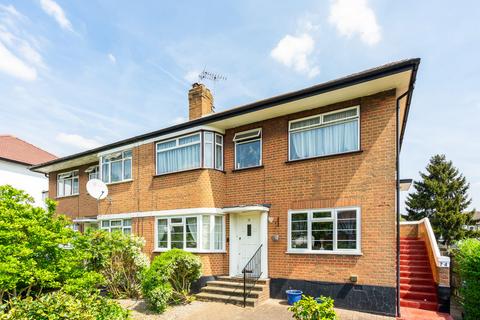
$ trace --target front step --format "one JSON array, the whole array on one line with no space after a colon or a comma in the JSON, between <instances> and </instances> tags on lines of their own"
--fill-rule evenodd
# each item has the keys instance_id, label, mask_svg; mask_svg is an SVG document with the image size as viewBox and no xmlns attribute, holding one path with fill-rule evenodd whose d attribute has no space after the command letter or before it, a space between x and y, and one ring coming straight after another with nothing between
<instances>
[{"instance_id":1,"label":"front step","mask_svg":"<svg viewBox=\"0 0 480 320\"><path fill-rule=\"evenodd\" d=\"M208 281L206 286L202 288L200 293L196 295L197 299L203 301L213 301L234 304L243 306L244 302L243 293L243 278L237 277L217 276L215 281ZM247 282L248 289L250 291L245 302L245 306L254 307L265 300L269 298L269 279L258 279L253 287L251 282Z\"/></svg>"}]
</instances>

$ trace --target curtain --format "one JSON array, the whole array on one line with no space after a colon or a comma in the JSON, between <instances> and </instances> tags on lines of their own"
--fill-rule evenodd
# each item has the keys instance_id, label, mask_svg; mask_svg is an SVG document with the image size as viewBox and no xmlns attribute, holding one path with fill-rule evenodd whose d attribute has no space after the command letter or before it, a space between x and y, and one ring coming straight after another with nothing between
<instances>
[{"instance_id":1,"label":"curtain","mask_svg":"<svg viewBox=\"0 0 480 320\"><path fill-rule=\"evenodd\" d=\"M358 149L358 119L343 123L326 126L303 131L295 132L290 133L290 157L292 160L331 154L353 151Z\"/></svg>"},{"instance_id":2,"label":"curtain","mask_svg":"<svg viewBox=\"0 0 480 320\"><path fill-rule=\"evenodd\" d=\"M214 249L217 250L222 250L223 248L223 217L221 216L215 216L214 235Z\"/></svg>"},{"instance_id":3,"label":"curtain","mask_svg":"<svg viewBox=\"0 0 480 320\"><path fill-rule=\"evenodd\" d=\"M195 144L166 151L157 153L157 168L159 174L184 170L194 168L200 167L200 144Z\"/></svg>"},{"instance_id":4,"label":"curtain","mask_svg":"<svg viewBox=\"0 0 480 320\"><path fill-rule=\"evenodd\" d=\"M197 242L197 220L196 216L191 218L186 218L186 233L187 231L186 238L186 242L187 240L186 247L189 248L196 248L198 247Z\"/></svg>"},{"instance_id":5,"label":"curtain","mask_svg":"<svg viewBox=\"0 0 480 320\"><path fill-rule=\"evenodd\" d=\"M202 244L202 249L207 250L211 249L210 248L210 233L211 235L210 226L210 217L209 215L206 215L202 216L202 240L203 246Z\"/></svg>"}]
</instances>

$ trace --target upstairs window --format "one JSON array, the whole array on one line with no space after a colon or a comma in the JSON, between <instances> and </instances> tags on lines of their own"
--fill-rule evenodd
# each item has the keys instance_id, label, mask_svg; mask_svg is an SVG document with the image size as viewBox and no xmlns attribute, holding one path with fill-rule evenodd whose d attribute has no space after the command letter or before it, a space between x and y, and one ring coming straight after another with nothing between
<instances>
[{"instance_id":1,"label":"upstairs window","mask_svg":"<svg viewBox=\"0 0 480 320\"><path fill-rule=\"evenodd\" d=\"M315 116L292 121L289 124L289 160L296 160L328 155L336 154L359 150L359 139L360 135L359 128L359 107L344 109Z\"/></svg>"},{"instance_id":2,"label":"upstairs window","mask_svg":"<svg viewBox=\"0 0 480 320\"><path fill-rule=\"evenodd\" d=\"M214 168L218 170L223 170L223 136L214 132L204 131L156 143L156 174L158 175L194 169L203 167L206 168Z\"/></svg>"},{"instance_id":3,"label":"upstairs window","mask_svg":"<svg viewBox=\"0 0 480 320\"><path fill-rule=\"evenodd\" d=\"M233 140L235 144L235 169L241 169L259 166L262 164L262 131L260 128L252 130L236 133Z\"/></svg>"},{"instance_id":4,"label":"upstairs window","mask_svg":"<svg viewBox=\"0 0 480 320\"><path fill-rule=\"evenodd\" d=\"M61 197L75 195L79 195L79 175L78 170L62 173L57 175L57 197Z\"/></svg>"},{"instance_id":5,"label":"upstairs window","mask_svg":"<svg viewBox=\"0 0 480 320\"><path fill-rule=\"evenodd\" d=\"M109 155L101 157L102 166L101 168L102 180L106 183L111 183L132 180L132 153L131 149L126 151L113 153Z\"/></svg>"},{"instance_id":6,"label":"upstairs window","mask_svg":"<svg viewBox=\"0 0 480 320\"><path fill-rule=\"evenodd\" d=\"M98 179L100 178L99 170L99 166L97 165L93 166L92 166L86 169L85 171L88 175L89 179L87 180Z\"/></svg>"}]
</instances>

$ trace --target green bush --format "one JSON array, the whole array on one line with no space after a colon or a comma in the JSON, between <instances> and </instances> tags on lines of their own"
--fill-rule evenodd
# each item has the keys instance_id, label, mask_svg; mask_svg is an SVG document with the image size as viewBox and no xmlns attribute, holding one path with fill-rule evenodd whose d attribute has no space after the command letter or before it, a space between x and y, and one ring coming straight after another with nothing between
<instances>
[{"instance_id":1,"label":"green bush","mask_svg":"<svg viewBox=\"0 0 480 320\"><path fill-rule=\"evenodd\" d=\"M334 310L334 300L329 297L320 296L319 298L315 299L313 297L302 295L302 299L287 309L293 312L293 318L297 320L333 320L338 319Z\"/></svg>"},{"instance_id":2,"label":"green bush","mask_svg":"<svg viewBox=\"0 0 480 320\"><path fill-rule=\"evenodd\" d=\"M141 275L148 266L149 262L148 258L142 251L145 241L141 238L117 232L109 233L102 230L90 230L84 235L77 238L74 244L75 250L79 255L83 255L84 266L86 270L93 272L97 272L103 276L103 281L97 283L104 285L111 296L117 298L122 298L126 297L137 298L141 295Z\"/></svg>"},{"instance_id":3,"label":"green bush","mask_svg":"<svg viewBox=\"0 0 480 320\"><path fill-rule=\"evenodd\" d=\"M75 294L68 294L62 290L38 296L36 300L31 297L21 299L14 299L9 303L8 312L0 315L0 320L11 320L15 319L30 320L120 320L129 319L129 312L113 301L99 295L98 291L94 293L80 291Z\"/></svg>"},{"instance_id":4,"label":"green bush","mask_svg":"<svg viewBox=\"0 0 480 320\"><path fill-rule=\"evenodd\" d=\"M150 267L144 274L142 282L142 292L145 299L150 308L158 312L163 312L166 308L168 304L179 304L189 302L191 299L189 295L191 284L200 278L201 272L201 262L199 258L193 254L179 249L173 249L161 254L154 259Z\"/></svg>"},{"instance_id":5,"label":"green bush","mask_svg":"<svg viewBox=\"0 0 480 320\"><path fill-rule=\"evenodd\" d=\"M476 239L468 239L460 242L459 241L458 250L455 254L455 259L457 263L457 272L459 273L461 281L461 287L458 289L462 300L461 302L464 308L466 320L474 320L480 319L480 241Z\"/></svg>"}]
</instances>

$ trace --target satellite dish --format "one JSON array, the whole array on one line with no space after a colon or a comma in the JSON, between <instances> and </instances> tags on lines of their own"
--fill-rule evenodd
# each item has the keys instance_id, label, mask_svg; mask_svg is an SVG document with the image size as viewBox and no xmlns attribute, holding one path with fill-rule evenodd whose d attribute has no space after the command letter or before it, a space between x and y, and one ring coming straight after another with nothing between
<instances>
[{"instance_id":1,"label":"satellite dish","mask_svg":"<svg viewBox=\"0 0 480 320\"><path fill-rule=\"evenodd\" d=\"M87 182L86 187L88 193L94 198L98 200L101 200L106 198L108 194L108 188L106 184L102 181L98 179L92 179Z\"/></svg>"}]
</instances>

